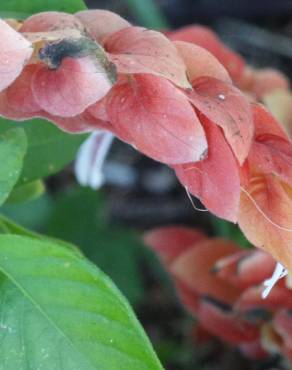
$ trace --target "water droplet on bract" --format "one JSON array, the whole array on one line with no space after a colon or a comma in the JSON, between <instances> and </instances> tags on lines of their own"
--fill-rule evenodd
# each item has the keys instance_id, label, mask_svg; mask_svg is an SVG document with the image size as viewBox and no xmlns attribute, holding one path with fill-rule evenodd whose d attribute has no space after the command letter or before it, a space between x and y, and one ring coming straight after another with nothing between
<instances>
[{"instance_id":1,"label":"water droplet on bract","mask_svg":"<svg viewBox=\"0 0 292 370\"><path fill-rule=\"evenodd\" d=\"M225 100L226 98L224 94L219 94L218 97L220 100Z\"/></svg>"}]
</instances>

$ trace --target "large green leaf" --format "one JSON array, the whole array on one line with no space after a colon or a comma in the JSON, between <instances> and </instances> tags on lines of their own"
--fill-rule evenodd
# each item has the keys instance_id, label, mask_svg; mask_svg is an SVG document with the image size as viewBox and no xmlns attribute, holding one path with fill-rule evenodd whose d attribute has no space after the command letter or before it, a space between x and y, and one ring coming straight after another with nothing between
<instances>
[{"instance_id":1,"label":"large green leaf","mask_svg":"<svg viewBox=\"0 0 292 370\"><path fill-rule=\"evenodd\" d=\"M47 240L70 249L76 253L82 255L82 252L73 244L54 238L49 237L45 235L29 230L18 224L6 217L2 214L0 214L0 234L10 234L23 236L27 236L31 238L42 240Z\"/></svg>"},{"instance_id":2,"label":"large green leaf","mask_svg":"<svg viewBox=\"0 0 292 370\"><path fill-rule=\"evenodd\" d=\"M41 238L40 234L35 233L17 224L8 218L1 214L0 215L0 234L14 234L24 236L28 236L32 238L35 238L39 239Z\"/></svg>"},{"instance_id":3,"label":"large green leaf","mask_svg":"<svg viewBox=\"0 0 292 370\"><path fill-rule=\"evenodd\" d=\"M14 12L24 16L24 17L31 14L40 12L45 11L61 11L70 13L74 13L80 10L86 9L85 3L81 0L1 0L0 5L0 11L4 13L7 12L12 13Z\"/></svg>"},{"instance_id":4,"label":"large green leaf","mask_svg":"<svg viewBox=\"0 0 292 370\"><path fill-rule=\"evenodd\" d=\"M39 197L44 194L45 190L45 186L43 181L41 180L34 180L34 181L23 184L15 187L11 193L10 194L6 202L8 204L15 204L27 202Z\"/></svg>"},{"instance_id":5,"label":"large green leaf","mask_svg":"<svg viewBox=\"0 0 292 370\"><path fill-rule=\"evenodd\" d=\"M108 222L106 203L102 193L86 188L74 187L67 191L59 194L55 201L54 207L48 221L48 225L45 229L46 233L60 239L68 241L79 246L87 257L98 265L105 273L109 275L125 295L130 302L134 304L139 302L143 298L144 290L140 262L143 257L144 249L136 233L131 230L113 225ZM72 215L78 215L78 217L72 217Z\"/></svg>"},{"instance_id":6,"label":"large green leaf","mask_svg":"<svg viewBox=\"0 0 292 370\"><path fill-rule=\"evenodd\" d=\"M30 201L25 203L11 204L4 203L1 207L1 214L2 214L28 229L39 231L43 231L43 226L46 224L47 220L51 213L54 206L54 203L51 195L45 192L43 195Z\"/></svg>"},{"instance_id":7,"label":"large green leaf","mask_svg":"<svg viewBox=\"0 0 292 370\"><path fill-rule=\"evenodd\" d=\"M52 124L44 120L38 119L28 121L20 123L15 123L6 119L0 118L0 133L4 132L11 127L22 127L26 134L28 142L27 153L25 157L23 170L20 179L20 183L30 182L39 178L48 176L57 172L74 159L77 149L87 136L85 135L73 135L65 133Z\"/></svg>"},{"instance_id":8,"label":"large green leaf","mask_svg":"<svg viewBox=\"0 0 292 370\"><path fill-rule=\"evenodd\" d=\"M15 129L11 129L5 132L0 134L0 199L0 204L2 204L6 199L16 183L20 175L22 168L23 164L23 160L26 150L27 145L26 141L26 137L24 131L20 127Z\"/></svg>"},{"instance_id":9,"label":"large green leaf","mask_svg":"<svg viewBox=\"0 0 292 370\"><path fill-rule=\"evenodd\" d=\"M0 293L1 297L0 330L0 368L7 370L30 370L34 369L49 370L58 369L71 370L157 370L162 368L147 338L128 304L109 279L89 262L69 249L50 242L12 235L0 235Z\"/></svg>"}]
</instances>

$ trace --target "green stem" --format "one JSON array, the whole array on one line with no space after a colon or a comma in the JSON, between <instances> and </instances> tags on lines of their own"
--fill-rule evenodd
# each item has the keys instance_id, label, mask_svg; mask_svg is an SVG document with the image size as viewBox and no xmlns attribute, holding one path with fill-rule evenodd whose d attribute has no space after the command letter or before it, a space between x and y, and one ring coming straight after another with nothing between
<instances>
[{"instance_id":1,"label":"green stem","mask_svg":"<svg viewBox=\"0 0 292 370\"><path fill-rule=\"evenodd\" d=\"M130 11L140 24L148 28L155 29L165 29L169 27L168 22L166 18L160 11L158 7L153 0L125 0L128 5Z\"/></svg>"}]
</instances>

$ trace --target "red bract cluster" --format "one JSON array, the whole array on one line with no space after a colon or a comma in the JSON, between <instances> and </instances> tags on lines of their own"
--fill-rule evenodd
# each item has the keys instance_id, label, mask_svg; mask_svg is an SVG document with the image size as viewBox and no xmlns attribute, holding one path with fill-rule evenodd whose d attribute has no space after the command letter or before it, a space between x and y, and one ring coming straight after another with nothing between
<instances>
[{"instance_id":1,"label":"red bract cluster","mask_svg":"<svg viewBox=\"0 0 292 370\"><path fill-rule=\"evenodd\" d=\"M198 197L211 212L218 216L233 222L237 222L252 243L271 252L287 269L292 269L291 246L292 232L291 171L292 147L288 137L271 114L255 101L276 86L285 87L286 80L274 71L254 71L244 63L243 59L229 49L209 30L203 27L195 26L171 33L166 36L161 33L132 25L117 15L103 10L82 11L74 15L54 12L40 13L29 18L20 24L16 22L0 22L1 58L1 73L6 73L5 55L10 54L9 72L4 79L0 99L0 115L16 120L23 120L38 116L46 118L70 133L106 129L150 157L171 166L186 190Z\"/></svg>"},{"instance_id":2,"label":"red bract cluster","mask_svg":"<svg viewBox=\"0 0 292 370\"><path fill-rule=\"evenodd\" d=\"M275 262L268 253L258 250L242 250L233 242L217 238L212 239L208 238L198 231L182 227L163 227L146 233L144 237L145 243L155 251L174 280L178 295L184 305L198 320L198 325L214 336L237 347L247 356L251 358L264 358L272 354L278 353L292 359L292 317L291 313L292 305L292 296L286 280L279 281L267 298L263 300L261 296L262 287L261 283L270 276L275 266Z\"/></svg>"},{"instance_id":3,"label":"red bract cluster","mask_svg":"<svg viewBox=\"0 0 292 370\"><path fill-rule=\"evenodd\" d=\"M179 40L198 45L212 53L225 68L231 77L233 82L242 90L250 95L250 97L261 100L265 95L275 90L282 89L287 90L289 86L289 83L286 77L280 72L272 68L266 68L258 70L247 65L242 57L224 45L213 31L206 27L199 25L190 25L175 31L167 32L168 37L172 40L176 41Z\"/></svg>"}]
</instances>

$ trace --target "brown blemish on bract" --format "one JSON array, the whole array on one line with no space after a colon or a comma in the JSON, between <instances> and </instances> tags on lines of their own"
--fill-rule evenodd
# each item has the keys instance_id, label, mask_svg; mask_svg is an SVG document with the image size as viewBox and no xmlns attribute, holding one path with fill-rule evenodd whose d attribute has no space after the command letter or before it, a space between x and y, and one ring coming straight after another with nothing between
<instances>
[{"instance_id":1,"label":"brown blemish on bract","mask_svg":"<svg viewBox=\"0 0 292 370\"><path fill-rule=\"evenodd\" d=\"M39 57L42 61L46 63L50 69L57 69L61 64L64 58L70 57L73 58L77 58L90 57L96 64L98 69L102 68L102 69L107 75L109 79L112 83L116 83L117 75L115 65L109 61L105 52L101 46L96 42L86 37L81 37L79 38L67 38L59 40L55 42L47 43L44 47L39 50Z\"/></svg>"},{"instance_id":2,"label":"brown blemish on bract","mask_svg":"<svg viewBox=\"0 0 292 370\"><path fill-rule=\"evenodd\" d=\"M203 295L202 298L205 302L214 306L218 309L219 309L224 312L231 312L232 310L232 309L231 305L224 302L209 295Z\"/></svg>"},{"instance_id":3,"label":"brown blemish on bract","mask_svg":"<svg viewBox=\"0 0 292 370\"><path fill-rule=\"evenodd\" d=\"M110 55L111 60L116 64L119 73L124 74L140 74L144 73L151 74L166 78L171 81L177 86L184 88L191 87L187 78L185 65L179 55L175 46L163 35L157 31L149 30L139 27L128 27L109 36L104 44L105 49Z\"/></svg>"},{"instance_id":4,"label":"brown blemish on bract","mask_svg":"<svg viewBox=\"0 0 292 370\"><path fill-rule=\"evenodd\" d=\"M272 317L272 313L267 309L263 307L255 307L257 308L252 308L248 310L244 313L245 317L248 321L255 322L269 321Z\"/></svg>"}]
</instances>

